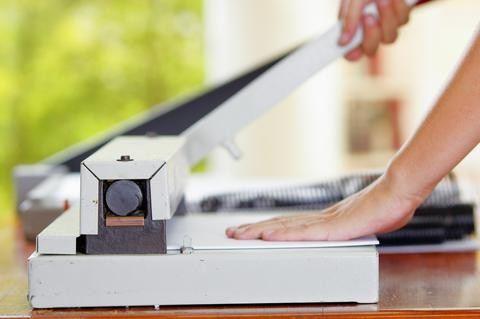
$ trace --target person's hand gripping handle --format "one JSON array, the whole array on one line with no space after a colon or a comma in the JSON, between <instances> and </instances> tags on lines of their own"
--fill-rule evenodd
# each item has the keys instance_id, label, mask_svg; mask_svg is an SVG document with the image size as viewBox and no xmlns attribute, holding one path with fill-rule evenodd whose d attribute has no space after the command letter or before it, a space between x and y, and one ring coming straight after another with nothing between
<instances>
[{"instance_id":1,"label":"person's hand gripping handle","mask_svg":"<svg viewBox=\"0 0 480 319\"><path fill-rule=\"evenodd\" d=\"M341 34L338 42L340 46L348 48L346 58L351 61L355 61L359 59L364 55L373 56L381 43L386 44L393 43L397 38L399 28L408 22L411 9L420 1L416 0L342 0L339 13L339 17L341 26Z\"/></svg>"}]
</instances>

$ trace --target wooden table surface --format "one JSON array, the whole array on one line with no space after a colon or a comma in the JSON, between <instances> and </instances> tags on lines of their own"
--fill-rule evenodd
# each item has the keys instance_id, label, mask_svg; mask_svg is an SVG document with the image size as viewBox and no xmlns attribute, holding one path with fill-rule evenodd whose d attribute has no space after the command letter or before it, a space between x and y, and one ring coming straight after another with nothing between
<instances>
[{"instance_id":1,"label":"wooden table surface","mask_svg":"<svg viewBox=\"0 0 480 319\"><path fill-rule=\"evenodd\" d=\"M33 244L24 242L19 234L18 227L10 226L0 227L0 318L66 318L81 318L85 317L104 318L118 317L167 318L205 318L209 317L222 318L277 317L286 318L341 317L351 318L355 317L366 318L372 317L393 318L415 318L432 317L441 318L449 316L457 318L480 318L480 255L476 253L459 253L396 255L380 255L380 300L378 304L361 305L353 304L322 304L276 305L220 306L161 307L158 311L151 307L78 309L42 310L32 310L27 302L27 284L26 259L33 250Z\"/></svg>"}]
</instances>

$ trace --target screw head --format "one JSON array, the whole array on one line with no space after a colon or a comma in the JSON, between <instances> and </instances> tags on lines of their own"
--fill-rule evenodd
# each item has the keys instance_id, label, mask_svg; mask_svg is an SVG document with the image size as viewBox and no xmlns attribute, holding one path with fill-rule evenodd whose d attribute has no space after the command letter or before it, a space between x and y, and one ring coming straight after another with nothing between
<instances>
[{"instance_id":1,"label":"screw head","mask_svg":"<svg viewBox=\"0 0 480 319\"><path fill-rule=\"evenodd\" d=\"M131 155L121 155L119 159L116 160L119 161L125 162L129 161L133 161L133 159L129 156Z\"/></svg>"}]
</instances>

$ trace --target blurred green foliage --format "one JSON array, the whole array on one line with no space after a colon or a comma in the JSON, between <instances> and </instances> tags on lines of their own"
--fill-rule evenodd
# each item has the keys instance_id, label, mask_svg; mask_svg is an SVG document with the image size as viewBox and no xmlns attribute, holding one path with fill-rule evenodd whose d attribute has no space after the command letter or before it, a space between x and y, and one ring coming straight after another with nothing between
<instances>
[{"instance_id":1,"label":"blurred green foliage","mask_svg":"<svg viewBox=\"0 0 480 319\"><path fill-rule=\"evenodd\" d=\"M46 1L30 0L0 0L0 146L0 215L11 207L11 169L15 164L36 162L68 146L106 129L123 120L159 102L199 87L203 81L203 67L202 4L200 0L119 0L86 1L50 0Z\"/></svg>"}]
</instances>

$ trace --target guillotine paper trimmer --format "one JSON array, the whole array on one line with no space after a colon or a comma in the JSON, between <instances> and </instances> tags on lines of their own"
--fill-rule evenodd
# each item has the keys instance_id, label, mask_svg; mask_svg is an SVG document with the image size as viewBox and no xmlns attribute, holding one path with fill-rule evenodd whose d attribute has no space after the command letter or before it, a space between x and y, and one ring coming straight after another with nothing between
<instances>
[{"instance_id":1,"label":"guillotine paper trimmer","mask_svg":"<svg viewBox=\"0 0 480 319\"><path fill-rule=\"evenodd\" d=\"M264 219L271 216L248 214L174 216L181 201L189 169L218 145L223 145L235 156L240 155L233 142L234 134L287 96L298 86L318 71L359 44L363 36L360 29L349 46L339 47L337 43L342 26L338 23L326 33L289 54L211 112L177 136L133 136L116 138L83 161L81 167L81 206L71 208L46 228L37 238L37 250L29 259L29 302L36 308L156 305L275 303L344 302L375 303L378 299L378 257L375 238L366 238L344 242L287 242L239 241L226 238L224 232L227 226ZM365 8L372 14L377 15L375 5Z\"/></svg>"}]
</instances>

